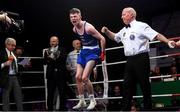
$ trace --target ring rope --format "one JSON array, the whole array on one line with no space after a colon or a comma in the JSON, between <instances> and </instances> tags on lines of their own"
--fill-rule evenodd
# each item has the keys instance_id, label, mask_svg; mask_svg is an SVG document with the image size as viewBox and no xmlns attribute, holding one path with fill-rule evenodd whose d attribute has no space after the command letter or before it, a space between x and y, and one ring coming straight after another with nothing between
<instances>
[{"instance_id":1,"label":"ring rope","mask_svg":"<svg viewBox=\"0 0 180 112\"><path fill-rule=\"evenodd\" d=\"M21 103L26 104L39 103L45 103L45 100L41 100L43 101L31 101L23 102ZM12 105L17 104L15 103L9 103ZM4 104L0 104L1 105L2 105Z\"/></svg>"},{"instance_id":2,"label":"ring rope","mask_svg":"<svg viewBox=\"0 0 180 112\"><path fill-rule=\"evenodd\" d=\"M124 48L124 46L120 46L118 47L114 47L104 49L106 50L106 51L118 49ZM17 57L20 58L25 58L38 59L43 59L43 57ZM180 38L180 37L176 37L172 38L169 38L169 40L179 40ZM151 43L149 44L159 43L162 41L152 41L148 43ZM72 53L74 54L69 54L71 55L75 55L80 53Z\"/></svg>"},{"instance_id":3,"label":"ring rope","mask_svg":"<svg viewBox=\"0 0 180 112\"><path fill-rule=\"evenodd\" d=\"M30 89L41 88L45 88L45 86L31 86L29 87L20 87L23 89Z\"/></svg>"},{"instance_id":4,"label":"ring rope","mask_svg":"<svg viewBox=\"0 0 180 112\"><path fill-rule=\"evenodd\" d=\"M180 74L177 74L173 75L168 75L156 76L148 77L151 79L166 78L174 76L180 76ZM32 86L30 87L22 87L22 89L26 89L39 88L45 88L45 86ZM119 80L114 80L108 81L109 83L114 82L121 82L125 80L121 79ZM105 82L103 81L100 81L96 82L92 82L92 84L100 84ZM77 84L69 84L69 86L74 86Z\"/></svg>"},{"instance_id":5,"label":"ring rope","mask_svg":"<svg viewBox=\"0 0 180 112\"><path fill-rule=\"evenodd\" d=\"M118 47L106 48L106 51L110 50L114 50L124 48L124 46L120 46ZM176 37L172 38L168 38L171 40L179 40L180 38L180 37ZM152 41L148 43L151 43L149 44L159 43L162 41Z\"/></svg>"},{"instance_id":6,"label":"ring rope","mask_svg":"<svg viewBox=\"0 0 180 112\"><path fill-rule=\"evenodd\" d=\"M175 53L171 54L158 56L150 57L150 59L154 59L163 58L176 56L180 56L180 53ZM126 63L128 61L120 61L118 62L106 63L106 65L113 65ZM22 73L45 73L42 71L21 71L23 72L19 72ZM97 66L102 66L102 64L99 64L95 66L99 67ZM25 58L29 58L31 57L27 57ZM40 56L39 58L41 58Z\"/></svg>"},{"instance_id":7,"label":"ring rope","mask_svg":"<svg viewBox=\"0 0 180 112\"><path fill-rule=\"evenodd\" d=\"M176 96L180 96L180 93L175 93L177 94L163 94L155 95L151 95L153 98L158 97L169 97ZM122 99L122 96L119 97L112 97L102 98L104 97L98 98L100 97L96 98L94 98L98 100L109 99ZM133 98L143 98L143 96L141 95L137 96L133 96ZM68 101L76 101L80 99L78 99L68 99ZM89 98L85 98L85 100L89 100Z\"/></svg>"},{"instance_id":8,"label":"ring rope","mask_svg":"<svg viewBox=\"0 0 180 112\"><path fill-rule=\"evenodd\" d=\"M150 57L150 59L153 59L164 58L176 56L180 56L180 53L173 53L171 54L158 56ZM128 61L121 61L117 62L108 63L105 65L113 65L126 63ZM98 64L97 66L102 66L102 64Z\"/></svg>"},{"instance_id":9,"label":"ring rope","mask_svg":"<svg viewBox=\"0 0 180 112\"><path fill-rule=\"evenodd\" d=\"M33 74L38 73L43 74L45 72L43 71L22 71L17 73L32 73Z\"/></svg>"},{"instance_id":10,"label":"ring rope","mask_svg":"<svg viewBox=\"0 0 180 112\"><path fill-rule=\"evenodd\" d=\"M106 51L120 49L125 47L123 46L117 46L119 47L114 47L104 49L106 50ZM169 38L169 40L180 40L180 37L175 37L173 38ZM149 42L149 44L161 43L160 42L162 41L153 41ZM75 55L80 53L72 53L74 54L69 54L71 55Z\"/></svg>"},{"instance_id":11,"label":"ring rope","mask_svg":"<svg viewBox=\"0 0 180 112\"><path fill-rule=\"evenodd\" d=\"M154 59L167 57L176 56L180 55L180 53L173 53L175 54L164 55L160 56L150 57L150 59ZM162 78L174 76L176 75L167 75L165 76L159 76L149 77L152 79L158 78ZM22 73L45 73L42 71L22 71L24 72L19 72ZM36 88L45 88L45 86L36 86L32 87L22 87L23 89ZM119 81L120 82L124 80L123 79L119 80L105 81L109 83L110 82L118 82ZM95 84L104 83L104 81L101 81L97 82L92 82L92 84ZM115 64L126 63L126 61L122 61L120 62L113 63ZM108 63L105 65L112 65L112 63ZM75 84L70 84L70 86L73 86L77 84ZM32 58L30 57L23 57L26 58ZM177 74L176 76L180 76L180 73L179 75ZM38 57L40 60L41 58L42 57ZM37 57L33 57L36 58L38 58ZM98 64L97 66L99 66Z\"/></svg>"},{"instance_id":12,"label":"ring rope","mask_svg":"<svg viewBox=\"0 0 180 112\"><path fill-rule=\"evenodd\" d=\"M180 76L180 74L175 74L173 75L169 75L155 76L149 77L149 79L155 79L162 78L166 78L176 76ZM110 80L108 81L109 83L114 82L123 82L124 80L125 79L122 79L118 80ZM96 82L92 82L92 84L100 84L105 82L103 81L100 81ZM69 86L75 86L77 84L69 84Z\"/></svg>"},{"instance_id":13,"label":"ring rope","mask_svg":"<svg viewBox=\"0 0 180 112\"><path fill-rule=\"evenodd\" d=\"M165 57L175 56L180 55L180 53L175 53L177 54L171 54L162 56L150 57L150 59L155 59ZM156 95L152 95L152 97L157 97L172 96L180 96L180 94L178 93L176 94L168 94ZM24 72L19 72L22 73L45 73L42 71L22 71ZM45 86L35 86L31 87L22 87L23 89L36 88L45 88ZM28 103L37 103L46 102L45 100L43 101L35 101L27 102L23 102L23 104ZM43 59L43 57L18 57L20 58L24 58L39 59ZM105 97L107 98L94 98L97 99L111 99L115 98L113 99L118 99L118 97ZM116 49L123 48L123 46L119 46L121 47L108 48L105 50L112 50ZM157 77L153 76L155 77L149 77L152 78L152 79L165 77L165 76L156 76ZM119 80L107 81L108 82L123 81L123 79ZM93 82L93 84L103 83L105 81L101 81L99 82ZM176 40L180 38L180 37L176 37L174 38L169 39L171 40ZM161 42L159 41L152 41L154 42L150 42L150 44L157 43ZM122 62L117 62L118 64L125 63L127 62L125 61L120 61ZM133 96L133 98L140 98L143 96ZM166 78L167 77L176 76L174 75L166 75ZM105 64L108 65L114 65L111 63L107 63L109 64ZM75 84L69 84L72 85L77 85ZM14 103L9 103L12 104L16 104ZM100 66L102 65L98 65L96 66ZM70 99L68 100L72 100L74 99ZM77 100L79 99L75 99L73 100ZM119 98L123 98L121 97L119 97ZM115 62L114 64L116 64ZM0 105L2 105L1 103ZM180 77L180 74L179 75Z\"/></svg>"},{"instance_id":14,"label":"ring rope","mask_svg":"<svg viewBox=\"0 0 180 112\"><path fill-rule=\"evenodd\" d=\"M23 58L27 58L36 59L43 59L43 57L17 57L21 59Z\"/></svg>"}]
</instances>

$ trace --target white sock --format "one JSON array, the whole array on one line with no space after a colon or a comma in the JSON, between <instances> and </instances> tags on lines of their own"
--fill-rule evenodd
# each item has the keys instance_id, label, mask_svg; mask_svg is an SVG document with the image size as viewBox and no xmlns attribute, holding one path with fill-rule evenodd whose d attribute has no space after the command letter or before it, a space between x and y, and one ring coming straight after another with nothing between
<instances>
[{"instance_id":1,"label":"white sock","mask_svg":"<svg viewBox=\"0 0 180 112\"><path fill-rule=\"evenodd\" d=\"M90 101L94 101L95 99L94 98L94 94L89 94Z\"/></svg>"},{"instance_id":2,"label":"white sock","mask_svg":"<svg viewBox=\"0 0 180 112\"><path fill-rule=\"evenodd\" d=\"M79 99L83 101L84 99L84 95L79 95Z\"/></svg>"}]
</instances>

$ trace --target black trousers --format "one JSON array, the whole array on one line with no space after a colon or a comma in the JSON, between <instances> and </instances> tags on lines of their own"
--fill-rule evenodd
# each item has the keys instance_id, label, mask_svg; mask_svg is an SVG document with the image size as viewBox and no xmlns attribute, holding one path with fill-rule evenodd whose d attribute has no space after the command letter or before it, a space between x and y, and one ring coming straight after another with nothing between
<instances>
[{"instance_id":1,"label":"black trousers","mask_svg":"<svg viewBox=\"0 0 180 112\"><path fill-rule=\"evenodd\" d=\"M149 80L150 70L150 62L148 53L142 53L134 56L130 56L128 57L125 69L124 79L123 86L123 105L122 110L125 111L130 111L131 109L132 96L135 95L133 94L136 89L136 84L139 83L143 94L144 110L150 110L152 108L151 95L151 88Z\"/></svg>"},{"instance_id":2,"label":"black trousers","mask_svg":"<svg viewBox=\"0 0 180 112\"><path fill-rule=\"evenodd\" d=\"M47 98L47 102L48 110L51 111L55 109L53 109L54 103L54 98L56 90L57 88L58 90L60 101L60 110L63 111L67 110L66 105L67 94L66 92L67 88L67 84L66 80L62 77L61 78L57 76L60 75L66 75L64 74L60 74L57 72L55 72L51 74L52 76L52 77L47 79L47 89L48 93Z\"/></svg>"}]
</instances>

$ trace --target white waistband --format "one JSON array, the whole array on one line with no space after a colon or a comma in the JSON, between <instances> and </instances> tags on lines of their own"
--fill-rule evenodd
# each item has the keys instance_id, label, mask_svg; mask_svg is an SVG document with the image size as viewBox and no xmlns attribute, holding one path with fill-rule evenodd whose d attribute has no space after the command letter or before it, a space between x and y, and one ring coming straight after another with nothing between
<instances>
[{"instance_id":1,"label":"white waistband","mask_svg":"<svg viewBox=\"0 0 180 112\"><path fill-rule=\"evenodd\" d=\"M92 49L99 48L99 45L95 46L83 46L83 49Z\"/></svg>"}]
</instances>

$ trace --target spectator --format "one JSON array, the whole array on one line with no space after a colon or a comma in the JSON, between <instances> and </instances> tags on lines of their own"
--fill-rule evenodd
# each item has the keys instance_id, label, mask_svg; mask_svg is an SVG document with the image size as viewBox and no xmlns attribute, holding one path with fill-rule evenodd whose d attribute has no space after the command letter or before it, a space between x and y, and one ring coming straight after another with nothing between
<instances>
[{"instance_id":1,"label":"spectator","mask_svg":"<svg viewBox=\"0 0 180 112\"><path fill-rule=\"evenodd\" d=\"M170 73L169 74L173 76L171 77L175 79L173 80L177 80L177 75L176 77L177 73L177 70L176 65L175 67L174 65L170 67Z\"/></svg>"},{"instance_id":2,"label":"spectator","mask_svg":"<svg viewBox=\"0 0 180 112\"><path fill-rule=\"evenodd\" d=\"M20 58L27 55L24 54L24 50L23 47L19 46L18 45L15 49L15 54L17 58L18 56L18 66L20 70L24 70L25 68L25 70L31 68L31 63L30 58Z\"/></svg>"},{"instance_id":3,"label":"spectator","mask_svg":"<svg viewBox=\"0 0 180 112\"><path fill-rule=\"evenodd\" d=\"M172 96L171 98L171 102L173 108L174 107L180 106L180 101L176 96Z\"/></svg>"},{"instance_id":4,"label":"spectator","mask_svg":"<svg viewBox=\"0 0 180 112\"><path fill-rule=\"evenodd\" d=\"M12 22L12 21L7 15L7 13L2 13L4 14L0 14L0 21L5 22L9 24L13 23Z\"/></svg>"},{"instance_id":5,"label":"spectator","mask_svg":"<svg viewBox=\"0 0 180 112\"><path fill-rule=\"evenodd\" d=\"M115 99L109 100L108 110L113 111L120 111L122 107L122 100L118 98L119 99ZM120 86L119 85L115 85L113 89L112 97L120 97L121 95Z\"/></svg>"},{"instance_id":6,"label":"spectator","mask_svg":"<svg viewBox=\"0 0 180 112\"><path fill-rule=\"evenodd\" d=\"M160 67L158 66L156 66L153 71L151 75L154 76L161 76L160 69ZM154 78L150 80L153 82L158 82L163 80L163 78Z\"/></svg>"},{"instance_id":7,"label":"spectator","mask_svg":"<svg viewBox=\"0 0 180 112\"><path fill-rule=\"evenodd\" d=\"M106 111L107 110L108 100L106 99L99 99L101 100L97 100L97 104L95 110L98 111ZM96 85L94 88L95 90L95 96L98 98L102 98L103 96L103 90L101 86L100 85Z\"/></svg>"},{"instance_id":8,"label":"spectator","mask_svg":"<svg viewBox=\"0 0 180 112\"><path fill-rule=\"evenodd\" d=\"M131 112L137 112L137 106L135 100L132 100Z\"/></svg>"},{"instance_id":9,"label":"spectator","mask_svg":"<svg viewBox=\"0 0 180 112\"><path fill-rule=\"evenodd\" d=\"M50 111L54 110L53 105L53 101L56 89L57 87L58 89L58 90L60 101L60 108L59 110L63 111L67 110L66 106L66 102L67 96L66 98L67 92L66 94L67 87L66 76L67 78L66 61L66 52L64 48L59 46L59 41L58 37L54 36L53 35L50 39L50 46L49 48L45 50L44 55L44 60L46 65L47 63L47 71L46 75L47 81L47 91L48 89L47 98L48 96L47 101L48 110Z\"/></svg>"},{"instance_id":10,"label":"spectator","mask_svg":"<svg viewBox=\"0 0 180 112\"><path fill-rule=\"evenodd\" d=\"M75 83L76 67L77 63L77 57L81 48L81 41L77 40L74 40L72 43L72 44L74 48L74 50L69 53L67 57L66 64L67 69L70 73L72 78L72 83Z\"/></svg>"},{"instance_id":11,"label":"spectator","mask_svg":"<svg viewBox=\"0 0 180 112\"><path fill-rule=\"evenodd\" d=\"M9 111L10 109L9 102L10 104L10 94L12 90L13 90L15 102L16 102L18 112L23 110L22 99L22 94L20 85L17 77L18 69L17 63L17 59L13 52L16 46L16 40L12 38L7 38L5 41L5 49L2 49L0 53L0 87L2 87L2 95L3 111Z\"/></svg>"}]
</instances>

